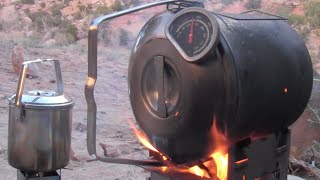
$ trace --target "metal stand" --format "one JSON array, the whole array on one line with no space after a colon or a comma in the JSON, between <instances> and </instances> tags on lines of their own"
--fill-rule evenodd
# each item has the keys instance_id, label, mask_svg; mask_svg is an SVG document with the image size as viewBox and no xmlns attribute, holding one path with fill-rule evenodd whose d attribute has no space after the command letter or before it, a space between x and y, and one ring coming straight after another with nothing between
<instances>
[{"instance_id":1,"label":"metal stand","mask_svg":"<svg viewBox=\"0 0 320 180\"><path fill-rule=\"evenodd\" d=\"M61 180L61 171L60 169L60 174L57 173L57 171L52 172L36 173L27 172L19 170L17 170L17 180Z\"/></svg>"},{"instance_id":2,"label":"metal stand","mask_svg":"<svg viewBox=\"0 0 320 180\"><path fill-rule=\"evenodd\" d=\"M228 171L228 180L254 180L252 179L261 180L287 180L287 175L289 162L290 144L290 139L291 135L290 130L286 129L281 131L273 133L266 137L257 140L253 140L247 139L238 143L229 148ZM197 180L195 179L203 180L207 178L186 176L182 175L178 176L171 176L167 174L163 174L155 172L151 172L151 177L147 180ZM213 180L219 180L218 178Z\"/></svg>"}]
</instances>

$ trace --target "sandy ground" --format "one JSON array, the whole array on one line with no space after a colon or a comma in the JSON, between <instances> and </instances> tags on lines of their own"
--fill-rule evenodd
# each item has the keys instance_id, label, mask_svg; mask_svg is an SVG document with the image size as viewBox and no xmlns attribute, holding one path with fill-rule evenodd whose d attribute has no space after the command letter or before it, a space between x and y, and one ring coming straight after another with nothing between
<instances>
[{"instance_id":1,"label":"sandy ground","mask_svg":"<svg viewBox=\"0 0 320 180\"><path fill-rule=\"evenodd\" d=\"M47 58L60 59L66 95L73 96L76 102L73 110L72 147L75 154L81 161L70 161L67 169L62 170L63 179L75 179L79 180L92 179L110 180L145 179L149 176L148 172L140 168L132 166L109 164L98 162L86 162L84 161L88 155L86 148L86 130L78 128L86 124L86 103L84 95L84 88L87 70L87 56L86 51L82 52L77 48L60 48L42 49L27 49L26 55L29 59L40 58ZM112 156L142 159L146 159L148 154L145 148L140 145L133 132L127 122L132 117L127 92L127 69L129 49L118 49L118 52L107 50L99 55L103 58L99 58L99 79L97 84L96 93L98 107L97 120L98 127L97 132L97 142L109 145L109 151ZM7 98L14 94L17 86L18 76L13 71L11 65L11 51L15 44L6 42L0 42L0 76L2 80L0 88L0 180L5 180L16 179L16 170L8 165L7 160L8 108ZM37 67L41 70L37 74L40 78L27 79L25 90L55 88L55 84L48 82L54 79L53 73L42 72L41 67ZM98 146L99 152L103 151Z\"/></svg>"}]
</instances>

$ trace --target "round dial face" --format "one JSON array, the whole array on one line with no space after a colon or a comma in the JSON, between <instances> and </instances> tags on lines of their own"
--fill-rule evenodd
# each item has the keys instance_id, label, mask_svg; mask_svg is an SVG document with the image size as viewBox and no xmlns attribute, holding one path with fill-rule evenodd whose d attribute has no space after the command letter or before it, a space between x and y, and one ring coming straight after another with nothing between
<instances>
[{"instance_id":1,"label":"round dial face","mask_svg":"<svg viewBox=\"0 0 320 180\"><path fill-rule=\"evenodd\" d=\"M167 35L169 39L186 60L191 61L196 61L200 59L207 54L212 47L216 44L219 30L219 27L217 23L212 14L201 8L190 8L183 10L176 14L171 22L169 22L167 29Z\"/></svg>"}]
</instances>

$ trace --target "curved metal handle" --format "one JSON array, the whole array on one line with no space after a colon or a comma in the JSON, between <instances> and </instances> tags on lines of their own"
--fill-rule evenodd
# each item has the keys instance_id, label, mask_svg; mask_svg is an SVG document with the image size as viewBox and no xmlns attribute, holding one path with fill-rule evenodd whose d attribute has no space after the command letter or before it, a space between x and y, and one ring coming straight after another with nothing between
<instances>
[{"instance_id":1,"label":"curved metal handle","mask_svg":"<svg viewBox=\"0 0 320 180\"><path fill-rule=\"evenodd\" d=\"M88 74L86 83L85 88L85 95L87 103L87 148L89 154L97 156L96 149L96 117L97 107L94 96L94 89L97 79L97 51L98 29L100 24L105 21L121 16L135 12L152 7L163 5L167 5L175 3L198 2L195 0L162 0L164 1L155 2L144 5L139 6L129 9L121 11L111 14L99 17L93 20L89 28L88 37Z\"/></svg>"},{"instance_id":2,"label":"curved metal handle","mask_svg":"<svg viewBox=\"0 0 320 180\"><path fill-rule=\"evenodd\" d=\"M29 65L34 63L53 62L54 64L57 82L57 91L58 95L62 95L63 93L63 85L61 72L60 63L58 60L48 59L43 59L45 60L40 59L36 59L38 60L24 62L21 67L19 80L17 90L15 101L15 104L17 107L21 105L22 93L23 93L24 83Z\"/></svg>"}]
</instances>

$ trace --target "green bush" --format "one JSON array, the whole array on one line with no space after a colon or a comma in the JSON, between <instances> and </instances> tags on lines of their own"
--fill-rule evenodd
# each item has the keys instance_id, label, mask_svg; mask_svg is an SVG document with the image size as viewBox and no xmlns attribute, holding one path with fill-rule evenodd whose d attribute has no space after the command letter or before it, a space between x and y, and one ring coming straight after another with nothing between
<instances>
[{"instance_id":1,"label":"green bush","mask_svg":"<svg viewBox=\"0 0 320 180\"><path fill-rule=\"evenodd\" d=\"M305 12L308 20L311 26L318 28L320 27L320 0L310 0L312 1L308 1L305 6Z\"/></svg>"},{"instance_id":2,"label":"green bush","mask_svg":"<svg viewBox=\"0 0 320 180\"><path fill-rule=\"evenodd\" d=\"M288 20L289 24L294 25L303 25L307 23L307 21L306 17L299 15L291 14L288 18Z\"/></svg>"},{"instance_id":3,"label":"green bush","mask_svg":"<svg viewBox=\"0 0 320 180\"><path fill-rule=\"evenodd\" d=\"M121 3L120 0L115 0L111 7L113 10L117 12L117 11L121 11L123 8Z\"/></svg>"},{"instance_id":4,"label":"green bush","mask_svg":"<svg viewBox=\"0 0 320 180\"><path fill-rule=\"evenodd\" d=\"M257 9L261 8L261 0L249 0L245 5L246 8L249 9Z\"/></svg>"},{"instance_id":5,"label":"green bush","mask_svg":"<svg viewBox=\"0 0 320 180\"><path fill-rule=\"evenodd\" d=\"M35 4L35 0L21 0L19 1L23 4Z\"/></svg>"}]
</instances>

